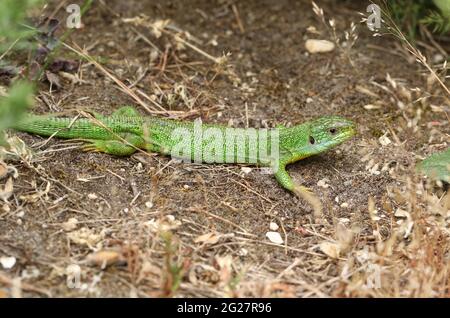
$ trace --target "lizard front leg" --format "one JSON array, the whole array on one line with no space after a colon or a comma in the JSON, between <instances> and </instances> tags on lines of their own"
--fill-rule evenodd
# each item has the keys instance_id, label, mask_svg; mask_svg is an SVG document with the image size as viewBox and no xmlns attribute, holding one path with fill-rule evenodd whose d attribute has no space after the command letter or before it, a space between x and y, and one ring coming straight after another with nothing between
<instances>
[{"instance_id":1,"label":"lizard front leg","mask_svg":"<svg viewBox=\"0 0 450 318\"><path fill-rule=\"evenodd\" d=\"M286 164L282 161L278 163L276 170L274 168L275 177L279 184L286 189L293 192L298 196L302 198L312 205L315 215L320 215L322 210L322 205L320 201L317 197L311 190L306 187L296 184L294 182L291 177L286 170Z\"/></svg>"}]
</instances>

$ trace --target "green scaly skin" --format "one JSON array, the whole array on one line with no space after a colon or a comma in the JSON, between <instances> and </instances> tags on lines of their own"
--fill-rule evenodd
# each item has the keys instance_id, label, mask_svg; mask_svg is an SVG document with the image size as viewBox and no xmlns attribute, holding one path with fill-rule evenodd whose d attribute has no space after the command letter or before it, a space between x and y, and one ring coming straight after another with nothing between
<instances>
[{"instance_id":1,"label":"green scaly skin","mask_svg":"<svg viewBox=\"0 0 450 318\"><path fill-rule=\"evenodd\" d=\"M194 153L200 153L196 149L206 150L208 146L208 138L203 138L201 144L189 140L183 141L183 136L190 134L195 136L195 122L180 121L150 117L143 117L132 107L126 106L121 108L110 116L95 115L95 120L86 118L62 118L46 116L26 115L14 128L18 130L40 135L71 139L81 139L87 142L85 150L102 152L119 156L129 156L139 149L150 152L156 152L167 155L173 155L173 150L179 145L186 147L188 154L184 159L195 159ZM278 146L279 152L278 156L259 154L255 157L251 157L248 143L249 137L245 137L245 156L238 157L236 147L233 154L227 156L225 150L225 141L210 153L217 154L214 163L244 163L272 167L277 180L282 187L295 192L296 186L286 170L287 165L297 161L329 150L351 138L356 132L355 124L351 121L337 116L326 116L290 128L282 127L277 127L279 138ZM207 124L201 124L202 134L210 128L214 128L224 134L228 131L238 136L245 136L246 129ZM266 145L269 155L273 146L269 137ZM257 136L261 135L263 130L255 129ZM174 138L174 133L178 128L178 138ZM202 157L200 161L210 163L206 159ZM259 138L255 141L259 147Z\"/></svg>"}]
</instances>

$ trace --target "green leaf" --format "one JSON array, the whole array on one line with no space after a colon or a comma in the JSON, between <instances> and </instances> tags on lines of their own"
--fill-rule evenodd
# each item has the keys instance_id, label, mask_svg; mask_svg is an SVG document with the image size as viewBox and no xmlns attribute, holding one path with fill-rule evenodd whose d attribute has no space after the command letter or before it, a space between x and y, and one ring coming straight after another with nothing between
<instances>
[{"instance_id":1,"label":"green leaf","mask_svg":"<svg viewBox=\"0 0 450 318\"><path fill-rule=\"evenodd\" d=\"M433 154L421 162L418 166L418 170L433 179L441 180L446 182L450 182L450 147L448 149L442 152Z\"/></svg>"},{"instance_id":2,"label":"green leaf","mask_svg":"<svg viewBox=\"0 0 450 318\"><path fill-rule=\"evenodd\" d=\"M450 0L433 0L435 4L441 11L445 17L450 18Z\"/></svg>"},{"instance_id":3,"label":"green leaf","mask_svg":"<svg viewBox=\"0 0 450 318\"><path fill-rule=\"evenodd\" d=\"M26 19L26 14L30 9L35 8L42 0L0 0L0 52L4 52L14 43L16 49L25 48L30 46L30 43L25 40L29 38L36 32L24 26L23 24Z\"/></svg>"},{"instance_id":4,"label":"green leaf","mask_svg":"<svg viewBox=\"0 0 450 318\"><path fill-rule=\"evenodd\" d=\"M33 87L31 84L24 82L17 82L10 90L9 95L0 99L0 143L4 144L4 137L3 130L7 128L13 127L16 122L20 120L21 117L30 106L31 108L33 101Z\"/></svg>"}]
</instances>

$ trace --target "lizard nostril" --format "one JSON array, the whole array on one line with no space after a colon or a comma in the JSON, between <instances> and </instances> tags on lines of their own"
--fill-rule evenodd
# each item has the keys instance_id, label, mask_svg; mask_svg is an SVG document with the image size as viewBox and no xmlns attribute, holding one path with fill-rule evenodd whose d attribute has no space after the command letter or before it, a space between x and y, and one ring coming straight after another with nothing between
<instances>
[{"instance_id":1,"label":"lizard nostril","mask_svg":"<svg viewBox=\"0 0 450 318\"><path fill-rule=\"evenodd\" d=\"M313 136L309 136L309 140L310 144L314 144L315 142L315 140Z\"/></svg>"}]
</instances>

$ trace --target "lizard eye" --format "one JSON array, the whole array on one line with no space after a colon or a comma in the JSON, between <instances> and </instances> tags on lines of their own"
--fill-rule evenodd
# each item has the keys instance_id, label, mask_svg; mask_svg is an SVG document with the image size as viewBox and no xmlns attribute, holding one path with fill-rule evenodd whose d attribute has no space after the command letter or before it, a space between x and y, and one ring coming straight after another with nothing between
<instances>
[{"instance_id":1,"label":"lizard eye","mask_svg":"<svg viewBox=\"0 0 450 318\"><path fill-rule=\"evenodd\" d=\"M315 140L313 136L309 136L309 140L310 144L314 144L315 142Z\"/></svg>"},{"instance_id":2,"label":"lizard eye","mask_svg":"<svg viewBox=\"0 0 450 318\"><path fill-rule=\"evenodd\" d=\"M335 128L331 128L329 131L330 133L334 135L337 131L337 129Z\"/></svg>"}]
</instances>

